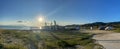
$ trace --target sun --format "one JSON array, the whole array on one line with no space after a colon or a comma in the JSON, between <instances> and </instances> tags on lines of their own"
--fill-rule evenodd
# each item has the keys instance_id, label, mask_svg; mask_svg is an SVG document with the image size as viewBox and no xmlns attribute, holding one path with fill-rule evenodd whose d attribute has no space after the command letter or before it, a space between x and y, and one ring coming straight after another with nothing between
<instances>
[{"instance_id":1,"label":"sun","mask_svg":"<svg viewBox=\"0 0 120 49\"><path fill-rule=\"evenodd\" d=\"M40 17L38 19L39 22L43 22L44 18Z\"/></svg>"}]
</instances>

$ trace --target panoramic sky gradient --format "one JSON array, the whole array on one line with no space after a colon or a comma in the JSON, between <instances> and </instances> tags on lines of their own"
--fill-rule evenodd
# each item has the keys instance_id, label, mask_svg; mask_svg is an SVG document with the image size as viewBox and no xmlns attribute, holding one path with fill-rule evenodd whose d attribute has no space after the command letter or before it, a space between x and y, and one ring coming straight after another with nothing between
<instances>
[{"instance_id":1,"label":"panoramic sky gradient","mask_svg":"<svg viewBox=\"0 0 120 49\"><path fill-rule=\"evenodd\" d=\"M118 0L0 0L0 25L14 25L18 24L27 25L35 26L38 22L37 23L37 18L42 16L43 18L44 16L45 21L50 23L52 21L56 20L58 24L62 25L73 24L82 24L96 22L107 22L120 21L120 1ZM17 21L23 21L22 23L18 23Z\"/></svg>"}]
</instances>

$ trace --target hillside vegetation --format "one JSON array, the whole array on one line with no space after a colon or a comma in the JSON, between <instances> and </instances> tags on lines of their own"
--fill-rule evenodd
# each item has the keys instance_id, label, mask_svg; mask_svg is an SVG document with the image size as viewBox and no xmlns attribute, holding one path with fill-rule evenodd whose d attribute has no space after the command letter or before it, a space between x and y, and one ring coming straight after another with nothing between
<instances>
[{"instance_id":1,"label":"hillside vegetation","mask_svg":"<svg viewBox=\"0 0 120 49\"><path fill-rule=\"evenodd\" d=\"M106 23L102 22L96 22L94 23L90 23L82 25L79 25L82 27L88 29L90 29L90 27L93 27L93 29L97 29L101 26L106 26L104 27L111 26L115 29L112 31L120 32L120 22L110 22Z\"/></svg>"},{"instance_id":2,"label":"hillside vegetation","mask_svg":"<svg viewBox=\"0 0 120 49\"><path fill-rule=\"evenodd\" d=\"M96 47L97 45L97 48L95 49L102 49L102 46L96 43L95 44L95 40L90 38L92 37L92 34L82 33L81 33L78 31L28 31L12 30L2 30L1 28L0 33L0 49L81 49L79 48L88 49L92 49Z\"/></svg>"}]
</instances>

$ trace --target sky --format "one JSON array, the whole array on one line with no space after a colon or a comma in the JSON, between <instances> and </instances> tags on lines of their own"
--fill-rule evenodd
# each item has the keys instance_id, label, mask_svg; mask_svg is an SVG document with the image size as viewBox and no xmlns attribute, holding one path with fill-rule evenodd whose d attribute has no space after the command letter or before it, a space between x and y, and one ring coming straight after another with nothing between
<instances>
[{"instance_id":1,"label":"sky","mask_svg":"<svg viewBox=\"0 0 120 49\"><path fill-rule=\"evenodd\" d=\"M26 25L35 26L39 24L37 23L42 24L42 23L37 20L40 17L44 17L44 21L50 23L55 20L56 20L57 24L61 25L76 24L82 24L96 22L109 22L120 21L120 1L118 0L0 0L0 25ZM22 21L22 23L18 23L18 21Z\"/></svg>"}]
</instances>

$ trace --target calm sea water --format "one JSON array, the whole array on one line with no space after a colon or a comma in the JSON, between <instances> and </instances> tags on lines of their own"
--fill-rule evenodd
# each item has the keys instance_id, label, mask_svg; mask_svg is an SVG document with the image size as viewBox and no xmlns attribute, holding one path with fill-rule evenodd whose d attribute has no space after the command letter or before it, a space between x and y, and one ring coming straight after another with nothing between
<instances>
[{"instance_id":1,"label":"calm sea water","mask_svg":"<svg viewBox=\"0 0 120 49\"><path fill-rule=\"evenodd\" d=\"M30 30L30 27L28 26L0 26L0 29L12 29L23 30Z\"/></svg>"}]
</instances>

